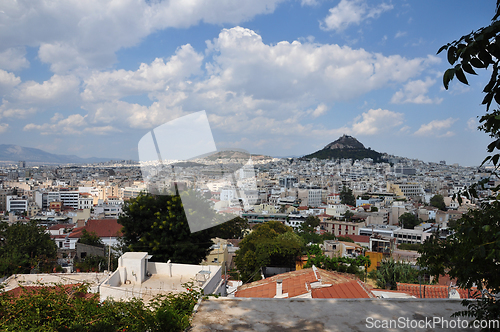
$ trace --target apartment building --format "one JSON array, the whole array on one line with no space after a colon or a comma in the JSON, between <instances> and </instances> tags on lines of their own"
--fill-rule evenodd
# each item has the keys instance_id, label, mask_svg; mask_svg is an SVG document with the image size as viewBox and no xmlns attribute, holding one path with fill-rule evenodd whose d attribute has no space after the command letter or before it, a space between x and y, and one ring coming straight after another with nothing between
<instances>
[{"instance_id":1,"label":"apartment building","mask_svg":"<svg viewBox=\"0 0 500 332\"><path fill-rule=\"evenodd\" d=\"M397 197L406 198L421 196L423 196L425 193L421 184L419 183L395 183L388 181L387 184L387 192L394 193Z\"/></svg>"}]
</instances>

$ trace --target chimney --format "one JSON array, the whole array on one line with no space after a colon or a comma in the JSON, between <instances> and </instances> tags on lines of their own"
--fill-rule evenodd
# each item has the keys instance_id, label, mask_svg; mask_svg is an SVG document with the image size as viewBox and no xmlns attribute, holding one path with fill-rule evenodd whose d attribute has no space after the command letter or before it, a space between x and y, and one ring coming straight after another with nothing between
<instances>
[{"instance_id":1,"label":"chimney","mask_svg":"<svg viewBox=\"0 0 500 332\"><path fill-rule=\"evenodd\" d=\"M282 279L278 279L276 282L276 296L274 297L278 298L282 298L283 294L282 289Z\"/></svg>"}]
</instances>

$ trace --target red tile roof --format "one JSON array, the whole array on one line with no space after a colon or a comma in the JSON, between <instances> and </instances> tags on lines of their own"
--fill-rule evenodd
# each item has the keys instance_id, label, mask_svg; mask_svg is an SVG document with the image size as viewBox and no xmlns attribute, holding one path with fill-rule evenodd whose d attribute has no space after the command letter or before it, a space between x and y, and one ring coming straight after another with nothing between
<instances>
[{"instance_id":1,"label":"red tile roof","mask_svg":"<svg viewBox=\"0 0 500 332\"><path fill-rule=\"evenodd\" d=\"M69 238L80 238L82 235L83 229L90 233L95 232L98 236L102 238L107 237L118 237L122 235L121 230L123 226L117 223L117 219L102 219L98 220L94 219L90 219L85 226L76 228L70 233Z\"/></svg>"},{"instance_id":2,"label":"red tile roof","mask_svg":"<svg viewBox=\"0 0 500 332\"><path fill-rule=\"evenodd\" d=\"M401 291L414 296L418 298L449 298L449 292L450 288L448 286L436 285L423 285L415 284L397 283L397 291ZM476 288L470 290L464 289L456 289L462 299L467 298L476 298L480 293Z\"/></svg>"},{"instance_id":3,"label":"red tile roof","mask_svg":"<svg viewBox=\"0 0 500 332\"><path fill-rule=\"evenodd\" d=\"M354 242L359 243L369 243L370 239L370 236L360 235L350 235L346 234L348 235L343 235L343 237L346 237L352 239Z\"/></svg>"},{"instance_id":4,"label":"red tile roof","mask_svg":"<svg viewBox=\"0 0 500 332\"><path fill-rule=\"evenodd\" d=\"M55 224L57 225L53 225L48 228L48 230L58 230L62 228L74 228L75 225L73 224Z\"/></svg>"},{"instance_id":5,"label":"red tile roof","mask_svg":"<svg viewBox=\"0 0 500 332\"><path fill-rule=\"evenodd\" d=\"M59 291L63 290L66 295L80 298L91 299L96 298L98 295L94 293L82 292L79 291L80 284L66 284L68 285L45 286L19 286L15 288L5 292L4 294L8 294L14 297L18 297L24 294L35 294L39 292L43 289L48 289L51 291Z\"/></svg>"},{"instance_id":6,"label":"red tile roof","mask_svg":"<svg viewBox=\"0 0 500 332\"><path fill-rule=\"evenodd\" d=\"M272 298L276 296L276 283L278 279L282 279L282 290L283 294L288 293L287 298L291 298L304 295L310 292L312 298L371 298L375 296L360 282L348 275L324 270L316 268L309 268L281 274L268 278L241 286L235 294L235 297L268 298Z\"/></svg>"},{"instance_id":7,"label":"red tile roof","mask_svg":"<svg viewBox=\"0 0 500 332\"><path fill-rule=\"evenodd\" d=\"M66 238L67 234L61 234L59 235L51 235L49 236L53 239L60 238Z\"/></svg>"},{"instance_id":8,"label":"red tile roof","mask_svg":"<svg viewBox=\"0 0 500 332\"><path fill-rule=\"evenodd\" d=\"M351 280L353 281L343 283L338 285L332 285L331 287L327 287L312 289L312 297L315 298L370 298L369 294L365 288L361 286L356 280Z\"/></svg>"}]
</instances>

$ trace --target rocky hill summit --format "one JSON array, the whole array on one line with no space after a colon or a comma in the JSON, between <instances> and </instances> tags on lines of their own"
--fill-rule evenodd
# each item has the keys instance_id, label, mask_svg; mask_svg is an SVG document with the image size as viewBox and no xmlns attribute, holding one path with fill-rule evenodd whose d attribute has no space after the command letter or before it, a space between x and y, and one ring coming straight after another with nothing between
<instances>
[{"instance_id":1,"label":"rocky hill summit","mask_svg":"<svg viewBox=\"0 0 500 332\"><path fill-rule=\"evenodd\" d=\"M301 158L308 159L316 158L319 159L344 159L361 160L367 158L371 159L377 163L384 161L382 154L369 148L365 148L363 144L353 137L348 135L344 135L334 141L328 144L322 149Z\"/></svg>"},{"instance_id":2,"label":"rocky hill summit","mask_svg":"<svg viewBox=\"0 0 500 332\"><path fill-rule=\"evenodd\" d=\"M351 136L345 134L333 142L325 146L324 149L365 149L364 145L355 138Z\"/></svg>"}]
</instances>

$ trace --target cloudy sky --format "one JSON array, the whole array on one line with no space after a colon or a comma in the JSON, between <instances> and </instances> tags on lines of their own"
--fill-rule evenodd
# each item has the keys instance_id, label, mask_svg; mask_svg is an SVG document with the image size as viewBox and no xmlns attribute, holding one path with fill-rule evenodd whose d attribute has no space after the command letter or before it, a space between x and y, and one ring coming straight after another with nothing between
<instances>
[{"instance_id":1,"label":"cloudy sky","mask_svg":"<svg viewBox=\"0 0 500 332\"><path fill-rule=\"evenodd\" d=\"M440 46L489 23L494 11L495 0L468 1L462 0L343 0L339 1L313 0L55 0L51 1L3 0L0 4L0 143L39 148L52 153L137 160L139 140L152 129L169 121L205 109L218 148L238 147L250 152L277 156L304 155L320 149L343 134L353 135L366 146L378 151L433 162L444 160L462 165L478 165L486 155L487 136L477 131L477 116L484 113L481 91L489 75L485 69L466 86L453 81L448 92L442 86L442 73L449 67L444 54L435 55Z\"/></svg>"}]
</instances>

